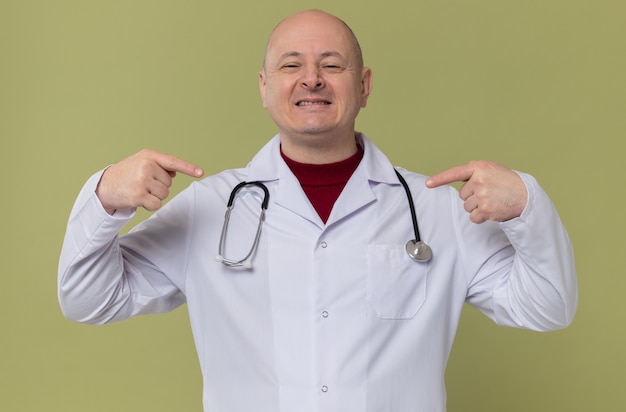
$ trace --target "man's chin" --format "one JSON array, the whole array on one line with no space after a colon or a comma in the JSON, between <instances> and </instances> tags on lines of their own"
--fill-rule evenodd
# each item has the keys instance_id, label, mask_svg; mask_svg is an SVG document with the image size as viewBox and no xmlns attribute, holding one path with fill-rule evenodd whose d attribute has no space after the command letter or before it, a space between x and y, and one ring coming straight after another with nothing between
<instances>
[{"instance_id":1,"label":"man's chin","mask_svg":"<svg viewBox=\"0 0 626 412\"><path fill-rule=\"evenodd\" d=\"M330 124L322 122L310 122L304 124L299 128L298 132L301 134L315 135L332 133L337 131L337 124Z\"/></svg>"}]
</instances>

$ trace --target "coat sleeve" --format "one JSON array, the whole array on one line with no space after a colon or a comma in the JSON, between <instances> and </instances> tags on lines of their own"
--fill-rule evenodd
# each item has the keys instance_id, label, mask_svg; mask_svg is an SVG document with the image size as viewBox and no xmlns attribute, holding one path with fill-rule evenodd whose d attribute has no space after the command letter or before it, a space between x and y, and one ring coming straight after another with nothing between
<instances>
[{"instance_id":1,"label":"coat sleeve","mask_svg":"<svg viewBox=\"0 0 626 412\"><path fill-rule=\"evenodd\" d=\"M578 304L578 294L576 272L573 248L565 228L551 200L532 176L520 173L528 190L528 203L521 216L503 223L488 222L480 225L472 224L460 204L455 212L460 233L462 258L469 269L467 302L476 307L500 325L544 331L554 330L566 327L572 322Z\"/></svg>"},{"instance_id":2,"label":"coat sleeve","mask_svg":"<svg viewBox=\"0 0 626 412\"><path fill-rule=\"evenodd\" d=\"M90 178L82 189L73 207L67 225L58 268L58 297L62 312L68 318L81 323L102 324L128 318L135 315L170 311L185 302L185 297L181 290L180 285L153 263L149 253L160 252L151 245L141 240L139 235L119 237L119 233L135 214L135 210L119 210L112 216L105 211L95 193L96 186L101 176L102 171Z\"/></svg>"}]
</instances>

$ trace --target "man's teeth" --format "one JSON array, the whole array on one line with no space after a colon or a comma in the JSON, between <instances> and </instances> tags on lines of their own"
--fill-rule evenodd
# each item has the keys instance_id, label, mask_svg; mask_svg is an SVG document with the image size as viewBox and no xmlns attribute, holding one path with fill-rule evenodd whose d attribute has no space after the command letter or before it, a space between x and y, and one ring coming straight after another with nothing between
<instances>
[{"instance_id":1,"label":"man's teeth","mask_svg":"<svg viewBox=\"0 0 626 412\"><path fill-rule=\"evenodd\" d=\"M302 101L297 103L298 106L317 105L327 105L331 103L324 101Z\"/></svg>"}]
</instances>

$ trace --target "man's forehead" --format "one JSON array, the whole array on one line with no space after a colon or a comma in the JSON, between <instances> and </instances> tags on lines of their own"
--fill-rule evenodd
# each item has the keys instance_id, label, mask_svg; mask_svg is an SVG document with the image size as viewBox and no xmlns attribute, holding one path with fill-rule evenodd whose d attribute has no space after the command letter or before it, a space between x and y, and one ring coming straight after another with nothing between
<instances>
[{"instance_id":1,"label":"man's forehead","mask_svg":"<svg viewBox=\"0 0 626 412\"><path fill-rule=\"evenodd\" d=\"M331 55L341 55L349 53L352 46L349 36L344 32L335 32L298 27L292 29L276 31L268 43L268 51L277 56L313 54L326 56Z\"/></svg>"},{"instance_id":2,"label":"man's forehead","mask_svg":"<svg viewBox=\"0 0 626 412\"><path fill-rule=\"evenodd\" d=\"M273 60L296 55L313 54L317 57L340 56L351 59L355 53L357 62L361 61L360 52L360 47L350 28L340 19L323 11L315 10L310 10L290 16L277 25L272 32L268 41L265 58L269 58Z\"/></svg>"}]
</instances>

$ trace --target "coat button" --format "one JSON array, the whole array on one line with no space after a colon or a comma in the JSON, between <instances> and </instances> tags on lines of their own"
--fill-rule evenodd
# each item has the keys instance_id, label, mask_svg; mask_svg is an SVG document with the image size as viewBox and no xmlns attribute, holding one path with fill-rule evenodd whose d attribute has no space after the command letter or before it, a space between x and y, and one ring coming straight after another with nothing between
<instances>
[{"instance_id":1,"label":"coat button","mask_svg":"<svg viewBox=\"0 0 626 412\"><path fill-rule=\"evenodd\" d=\"M328 387L325 385L321 387L321 391L325 393L328 392Z\"/></svg>"}]
</instances>

